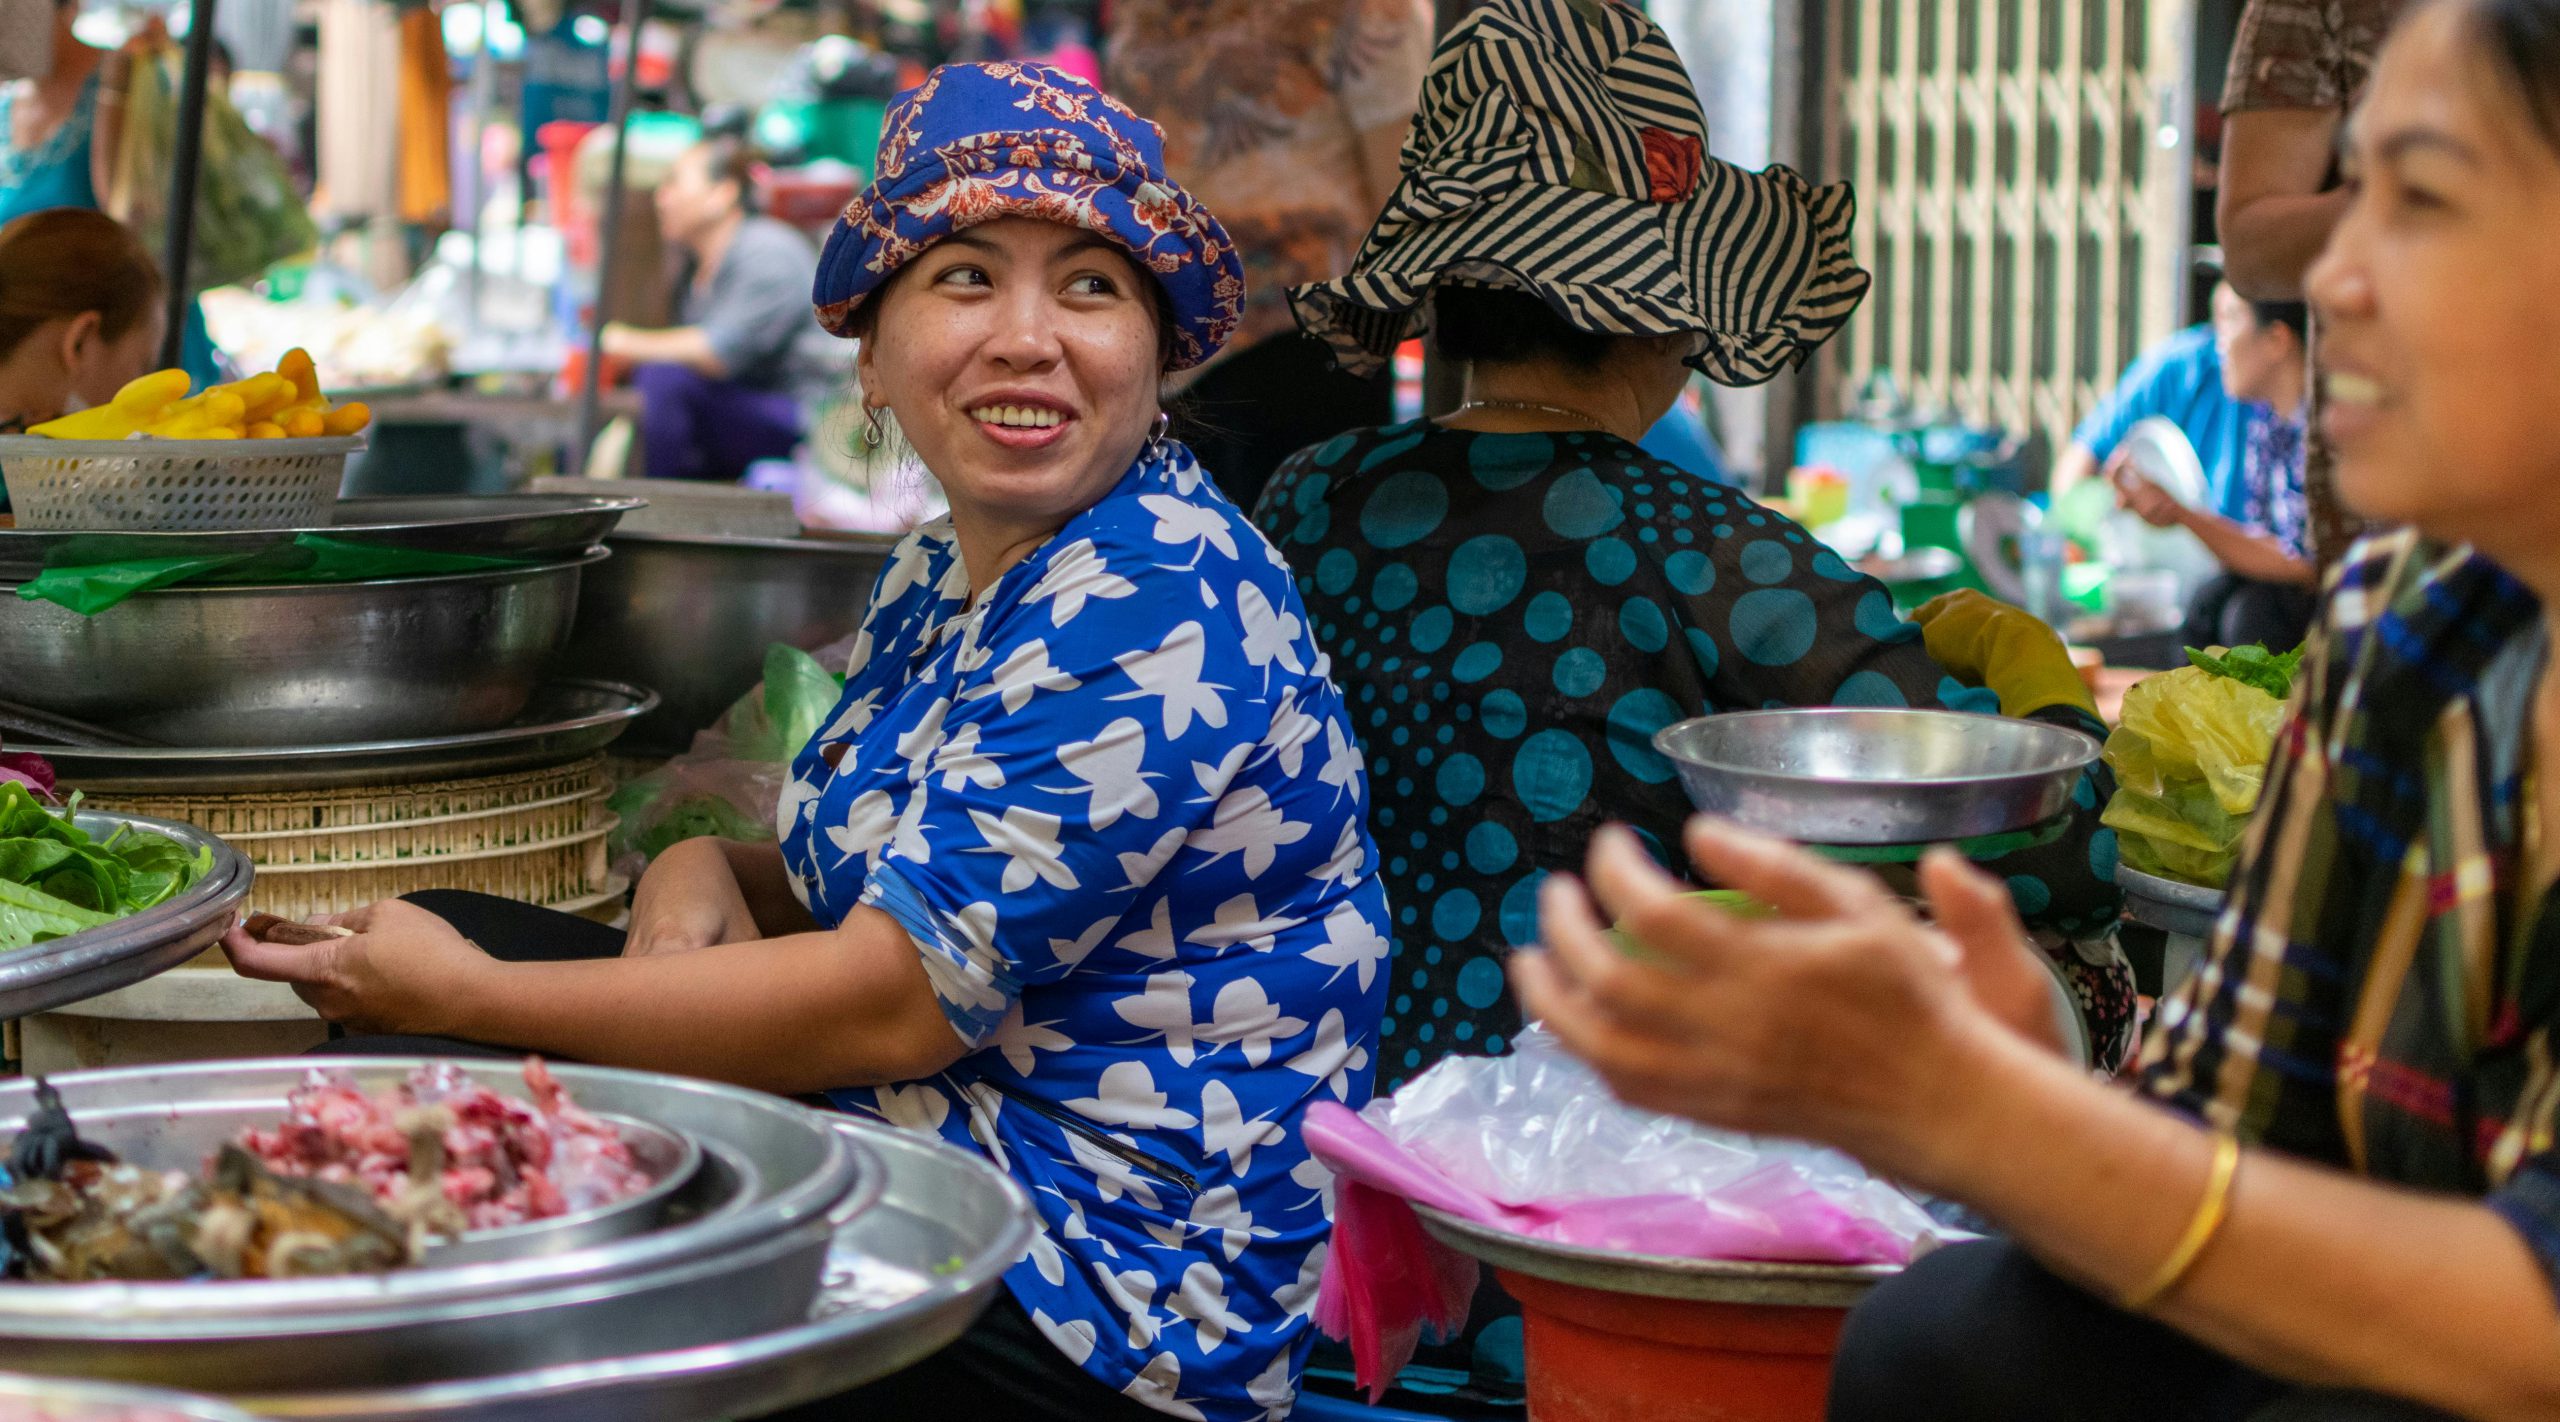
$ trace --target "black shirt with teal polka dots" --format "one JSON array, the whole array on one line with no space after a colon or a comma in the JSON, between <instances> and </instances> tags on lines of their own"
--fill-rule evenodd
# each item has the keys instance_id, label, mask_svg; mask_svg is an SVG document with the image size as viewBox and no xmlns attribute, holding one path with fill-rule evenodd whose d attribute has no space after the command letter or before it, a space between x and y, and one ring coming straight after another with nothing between
<instances>
[{"instance_id":1,"label":"black shirt with teal polka dots","mask_svg":"<svg viewBox=\"0 0 2560 1422\"><path fill-rule=\"evenodd\" d=\"M1372 771L1373 822L1397 937L1378 1079L1388 1090L1450 1052L1501 1052L1520 1024L1502 972L1508 946L1534 940L1536 890L1547 872L1579 866L1592 831L1611 819L1629 824L1665 859L1690 808L1671 765L1650 743L1661 726L1708 711L1794 705L1905 705L1996 712L1996 697L1949 678L1896 613L1889 594L1786 518L1605 434L1478 434L1417 422L1350 432L1292 457L1271 479L1254 516L1291 562ZM2070 934L2101 934L2117 915L2113 837L2096 820L2110 786L2101 767L2082 785L2070 833L1996 864L2029 921ZM2101 736L2104 727L2073 709L2038 714Z\"/></svg>"}]
</instances>

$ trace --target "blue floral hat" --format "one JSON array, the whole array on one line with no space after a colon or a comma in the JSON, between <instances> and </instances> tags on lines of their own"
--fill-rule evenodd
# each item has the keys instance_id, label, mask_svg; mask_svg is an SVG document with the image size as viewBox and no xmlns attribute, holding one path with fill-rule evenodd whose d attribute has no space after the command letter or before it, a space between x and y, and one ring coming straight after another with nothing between
<instances>
[{"instance_id":1,"label":"blue floral hat","mask_svg":"<svg viewBox=\"0 0 2560 1422\"><path fill-rule=\"evenodd\" d=\"M1116 242L1163 285L1174 315L1172 370L1196 366L1216 352L1237 324L1246 291L1241 260L1217 218L1165 174L1161 130L1080 78L1037 63L945 64L897 101L886 116L873 182L846 207L821 256L813 296L819 322L833 334L848 335L863 301L915 256L956 231L1005 216L1031 217L1085 229Z\"/></svg>"}]
</instances>

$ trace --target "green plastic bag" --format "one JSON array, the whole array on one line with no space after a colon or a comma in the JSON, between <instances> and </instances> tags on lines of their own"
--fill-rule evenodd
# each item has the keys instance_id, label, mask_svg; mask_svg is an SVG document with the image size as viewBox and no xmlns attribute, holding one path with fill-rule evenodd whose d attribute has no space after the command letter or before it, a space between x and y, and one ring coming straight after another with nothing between
<instances>
[{"instance_id":1,"label":"green plastic bag","mask_svg":"<svg viewBox=\"0 0 2560 1422\"><path fill-rule=\"evenodd\" d=\"M842 693L842 680L826 670L821 657L842 658L834 649L817 656L777 642L767 649L763 681L732 705L715 726L698 734L691 749L656 771L621 785L608 804L620 822L611 842L617 872L632 873L676 843L700 836L759 843L775 838L774 811L793 759L820 732Z\"/></svg>"},{"instance_id":2,"label":"green plastic bag","mask_svg":"<svg viewBox=\"0 0 2560 1422\"><path fill-rule=\"evenodd\" d=\"M2104 758L2117 775L2119 788L2102 816L2102 823L2117 830L2122 861L2141 871L2210 887L2225 885L2262 787L2266 763L2284 715L2284 703L2256 686L2192 666L2144 679L2127 692L2120 718L2105 746Z\"/></svg>"},{"instance_id":3,"label":"green plastic bag","mask_svg":"<svg viewBox=\"0 0 2560 1422\"><path fill-rule=\"evenodd\" d=\"M287 544L256 552L137 560L46 569L19 587L17 596L28 601L48 601L85 616L94 616L139 593L180 584L336 583L481 571L529 565L526 560L405 549L355 543L306 532Z\"/></svg>"},{"instance_id":4,"label":"green plastic bag","mask_svg":"<svg viewBox=\"0 0 2560 1422\"><path fill-rule=\"evenodd\" d=\"M317 245L318 233L281 154L253 131L223 93L208 89L205 104L190 265L184 283L190 292L253 280L271 264L308 252ZM128 225L154 254L165 251L170 179L175 149L182 52L173 41L136 58L129 81L123 130L101 207Z\"/></svg>"}]
</instances>

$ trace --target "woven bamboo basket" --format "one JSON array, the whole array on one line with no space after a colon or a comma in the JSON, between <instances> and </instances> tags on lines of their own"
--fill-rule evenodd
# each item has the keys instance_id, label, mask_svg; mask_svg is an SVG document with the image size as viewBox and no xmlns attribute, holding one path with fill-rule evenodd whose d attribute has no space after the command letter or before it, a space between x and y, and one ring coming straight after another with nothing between
<instances>
[{"instance_id":1,"label":"woven bamboo basket","mask_svg":"<svg viewBox=\"0 0 2560 1422\"><path fill-rule=\"evenodd\" d=\"M592 915L610 903L617 891L607 871L607 839L616 821L602 806L609 787L600 757L567 766L485 778L393 787L214 795L94 797L99 806L174 819L204 827L240 848L256 867L255 908L287 917L342 912L382 899L430 889L470 890Z\"/></svg>"}]
</instances>

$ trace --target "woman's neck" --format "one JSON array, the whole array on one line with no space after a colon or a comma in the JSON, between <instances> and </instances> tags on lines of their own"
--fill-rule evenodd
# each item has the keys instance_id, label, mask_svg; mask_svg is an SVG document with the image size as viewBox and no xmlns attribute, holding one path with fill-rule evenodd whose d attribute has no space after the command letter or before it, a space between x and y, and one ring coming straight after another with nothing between
<instances>
[{"instance_id":1,"label":"woman's neck","mask_svg":"<svg viewBox=\"0 0 2560 1422\"><path fill-rule=\"evenodd\" d=\"M1642 398L1626 380L1608 371L1581 371L1554 361L1499 365L1479 361L1469 367L1464 388L1464 403L1478 407L1441 421L1453 427L1491 433L1602 430L1634 443L1640 441L1648 427Z\"/></svg>"}]
</instances>

